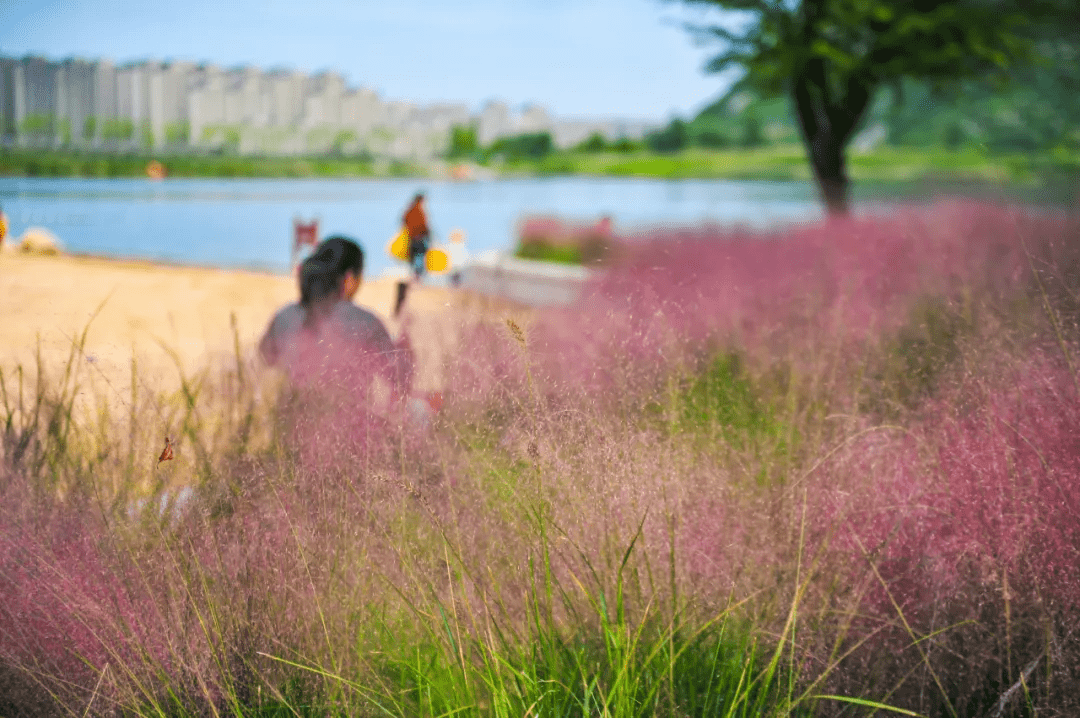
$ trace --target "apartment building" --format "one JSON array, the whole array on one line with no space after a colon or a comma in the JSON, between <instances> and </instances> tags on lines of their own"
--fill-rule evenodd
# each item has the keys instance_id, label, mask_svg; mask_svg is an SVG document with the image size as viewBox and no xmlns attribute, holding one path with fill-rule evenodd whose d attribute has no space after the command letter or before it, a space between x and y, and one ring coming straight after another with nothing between
<instances>
[{"instance_id":1,"label":"apartment building","mask_svg":"<svg viewBox=\"0 0 1080 718\"><path fill-rule=\"evenodd\" d=\"M500 100L490 101L476 114L463 104L439 103L423 106L408 102L384 100L371 89L350 87L343 76L327 69L311 75L287 69L223 68L207 63L149 60L116 66L108 59L87 60L74 57L57 62L33 55L20 58L0 57L0 145L30 147L78 147L117 150L204 151L226 150L244 153L287 154L359 151L421 161L445 153L453 126L473 125L483 146L503 136L550 131L556 146L570 146L596 131L609 137L642 135L649 126L608 120L556 120L544 107L528 104L516 111Z\"/></svg>"}]
</instances>

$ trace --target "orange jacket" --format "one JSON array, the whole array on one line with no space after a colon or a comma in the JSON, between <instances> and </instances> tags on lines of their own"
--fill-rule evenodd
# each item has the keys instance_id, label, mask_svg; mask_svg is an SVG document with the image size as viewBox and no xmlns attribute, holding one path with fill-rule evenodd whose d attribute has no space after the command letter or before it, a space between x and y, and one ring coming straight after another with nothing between
<instances>
[{"instance_id":1,"label":"orange jacket","mask_svg":"<svg viewBox=\"0 0 1080 718\"><path fill-rule=\"evenodd\" d=\"M420 202L414 202L405 213L403 220L405 227L408 232L410 239L413 239L425 236L429 234L426 218Z\"/></svg>"}]
</instances>

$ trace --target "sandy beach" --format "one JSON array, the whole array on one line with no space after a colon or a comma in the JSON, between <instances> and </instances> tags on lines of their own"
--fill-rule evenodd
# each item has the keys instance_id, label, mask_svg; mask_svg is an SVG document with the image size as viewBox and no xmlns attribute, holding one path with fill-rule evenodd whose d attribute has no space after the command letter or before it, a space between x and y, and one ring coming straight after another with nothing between
<instances>
[{"instance_id":1,"label":"sandy beach","mask_svg":"<svg viewBox=\"0 0 1080 718\"><path fill-rule=\"evenodd\" d=\"M32 373L38 351L49 374L62 370L79 336L85 331L85 343L76 357L82 376L119 394L129 391L132 359L136 360L140 382L152 382L164 392L179 384L180 370L187 375L236 361L236 341L244 361L258 367L255 347L275 310L298 297L294 277L267 273L163 265L140 261L64 255L42 256L6 252L0 255L0 367L9 378L19 364ZM410 331L418 357L417 389L441 389L440 354L452 338L448 331L458 303L450 290L421 286L410 294L409 307L413 320ZM392 333L399 329L390 319L395 288L393 279L365 280L355 300L384 319Z\"/></svg>"}]
</instances>

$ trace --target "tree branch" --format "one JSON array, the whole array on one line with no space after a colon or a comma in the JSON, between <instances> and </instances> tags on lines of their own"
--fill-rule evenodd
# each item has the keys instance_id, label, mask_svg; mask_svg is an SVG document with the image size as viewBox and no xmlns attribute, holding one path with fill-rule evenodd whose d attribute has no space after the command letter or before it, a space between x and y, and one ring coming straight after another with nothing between
<instances>
[{"instance_id":1,"label":"tree branch","mask_svg":"<svg viewBox=\"0 0 1080 718\"><path fill-rule=\"evenodd\" d=\"M847 141L869 104L871 89L867 83L853 75L848 78L843 96L839 98L832 104L826 106L832 128L835 135L843 144Z\"/></svg>"},{"instance_id":2,"label":"tree branch","mask_svg":"<svg viewBox=\"0 0 1080 718\"><path fill-rule=\"evenodd\" d=\"M711 6L729 10L744 12L757 12L763 17L769 17L775 19L785 17L791 13L785 6L781 0L774 0L770 2L766 0L683 0L686 4Z\"/></svg>"},{"instance_id":3,"label":"tree branch","mask_svg":"<svg viewBox=\"0 0 1080 718\"><path fill-rule=\"evenodd\" d=\"M816 114L813 107L814 101L808 80L804 75L800 75L795 78L793 89L794 101L798 122L803 135L805 144L809 147L818 131L818 124Z\"/></svg>"},{"instance_id":4,"label":"tree branch","mask_svg":"<svg viewBox=\"0 0 1080 718\"><path fill-rule=\"evenodd\" d=\"M751 43L749 31L740 35L724 27L717 25L701 25L689 22L682 22L683 29L697 38L703 39L719 39L734 45L746 45Z\"/></svg>"},{"instance_id":5,"label":"tree branch","mask_svg":"<svg viewBox=\"0 0 1080 718\"><path fill-rule=\"evenodd\" d=\"M709 61L705 68L707 72L717 73L723 70L728 66L732 64L745 64L750 57L745 53L736 51L732 51L722 54Z\"/></svg>"}]
</instances>

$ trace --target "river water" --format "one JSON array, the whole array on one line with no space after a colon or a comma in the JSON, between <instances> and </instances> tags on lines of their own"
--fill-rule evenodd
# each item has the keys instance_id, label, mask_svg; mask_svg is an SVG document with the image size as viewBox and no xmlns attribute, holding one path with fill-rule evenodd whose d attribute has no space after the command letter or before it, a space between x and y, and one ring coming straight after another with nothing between
<instances>
[{"instance_id":1,"label":"river water","mask_svg":"<svg viewBox=\"0 0 1080 718\"><path fill-rule=\"evenodd\" d=\"M0 178L0 202L8 217L10 238L18 238L28 227L41 226L57 235L67 250L78 253L157 260L185 264L287 271L290 258L293 218L319 218L321 237L340 232L358 239L367 252L367 276L379 276L394 264L384 249L398 229L403 210L416 190L426 191L429 223L437 244L456 228L466 232L468 251L510 250L516 242L516 224L527 215L555 215L574 220L593 221L606 214L612 218L617 233L662 225L694 225L706 223L760 227L819 219L823 215L813 185L803 182L557 177L456 182L408 179L353 180L209 179L98 179ZM883 205L871 195L858 205L862 211Z\"/></svg>"},{"instance_id":2,"label":"river water","mask_svg":"<svg viewBox=\"0 0 1080 718\"><path fill-rule=\"evenodd\" d=\"M399 228L402 213L416 190L426 192L429 221L437 244L456 228L465 231L469 252L512 249L518 221L526 215L554 215L588 222L610 215L617 232L658 225L690 225L705 222L762 226L821 217L812 186L806 183L584 178L506 179L470 182L407 180L150 179L88 179L0 178L0 201L9 221L9 239L18 238L28 227L44 227L57 235L67 250L78 253L157 260L186 264L287 271L290 256L293 218L319 218L321 237L338 232L357 238L366 249L368 276L377 276L393 264L384 247Z\"/></svg>"}]
</instances>

